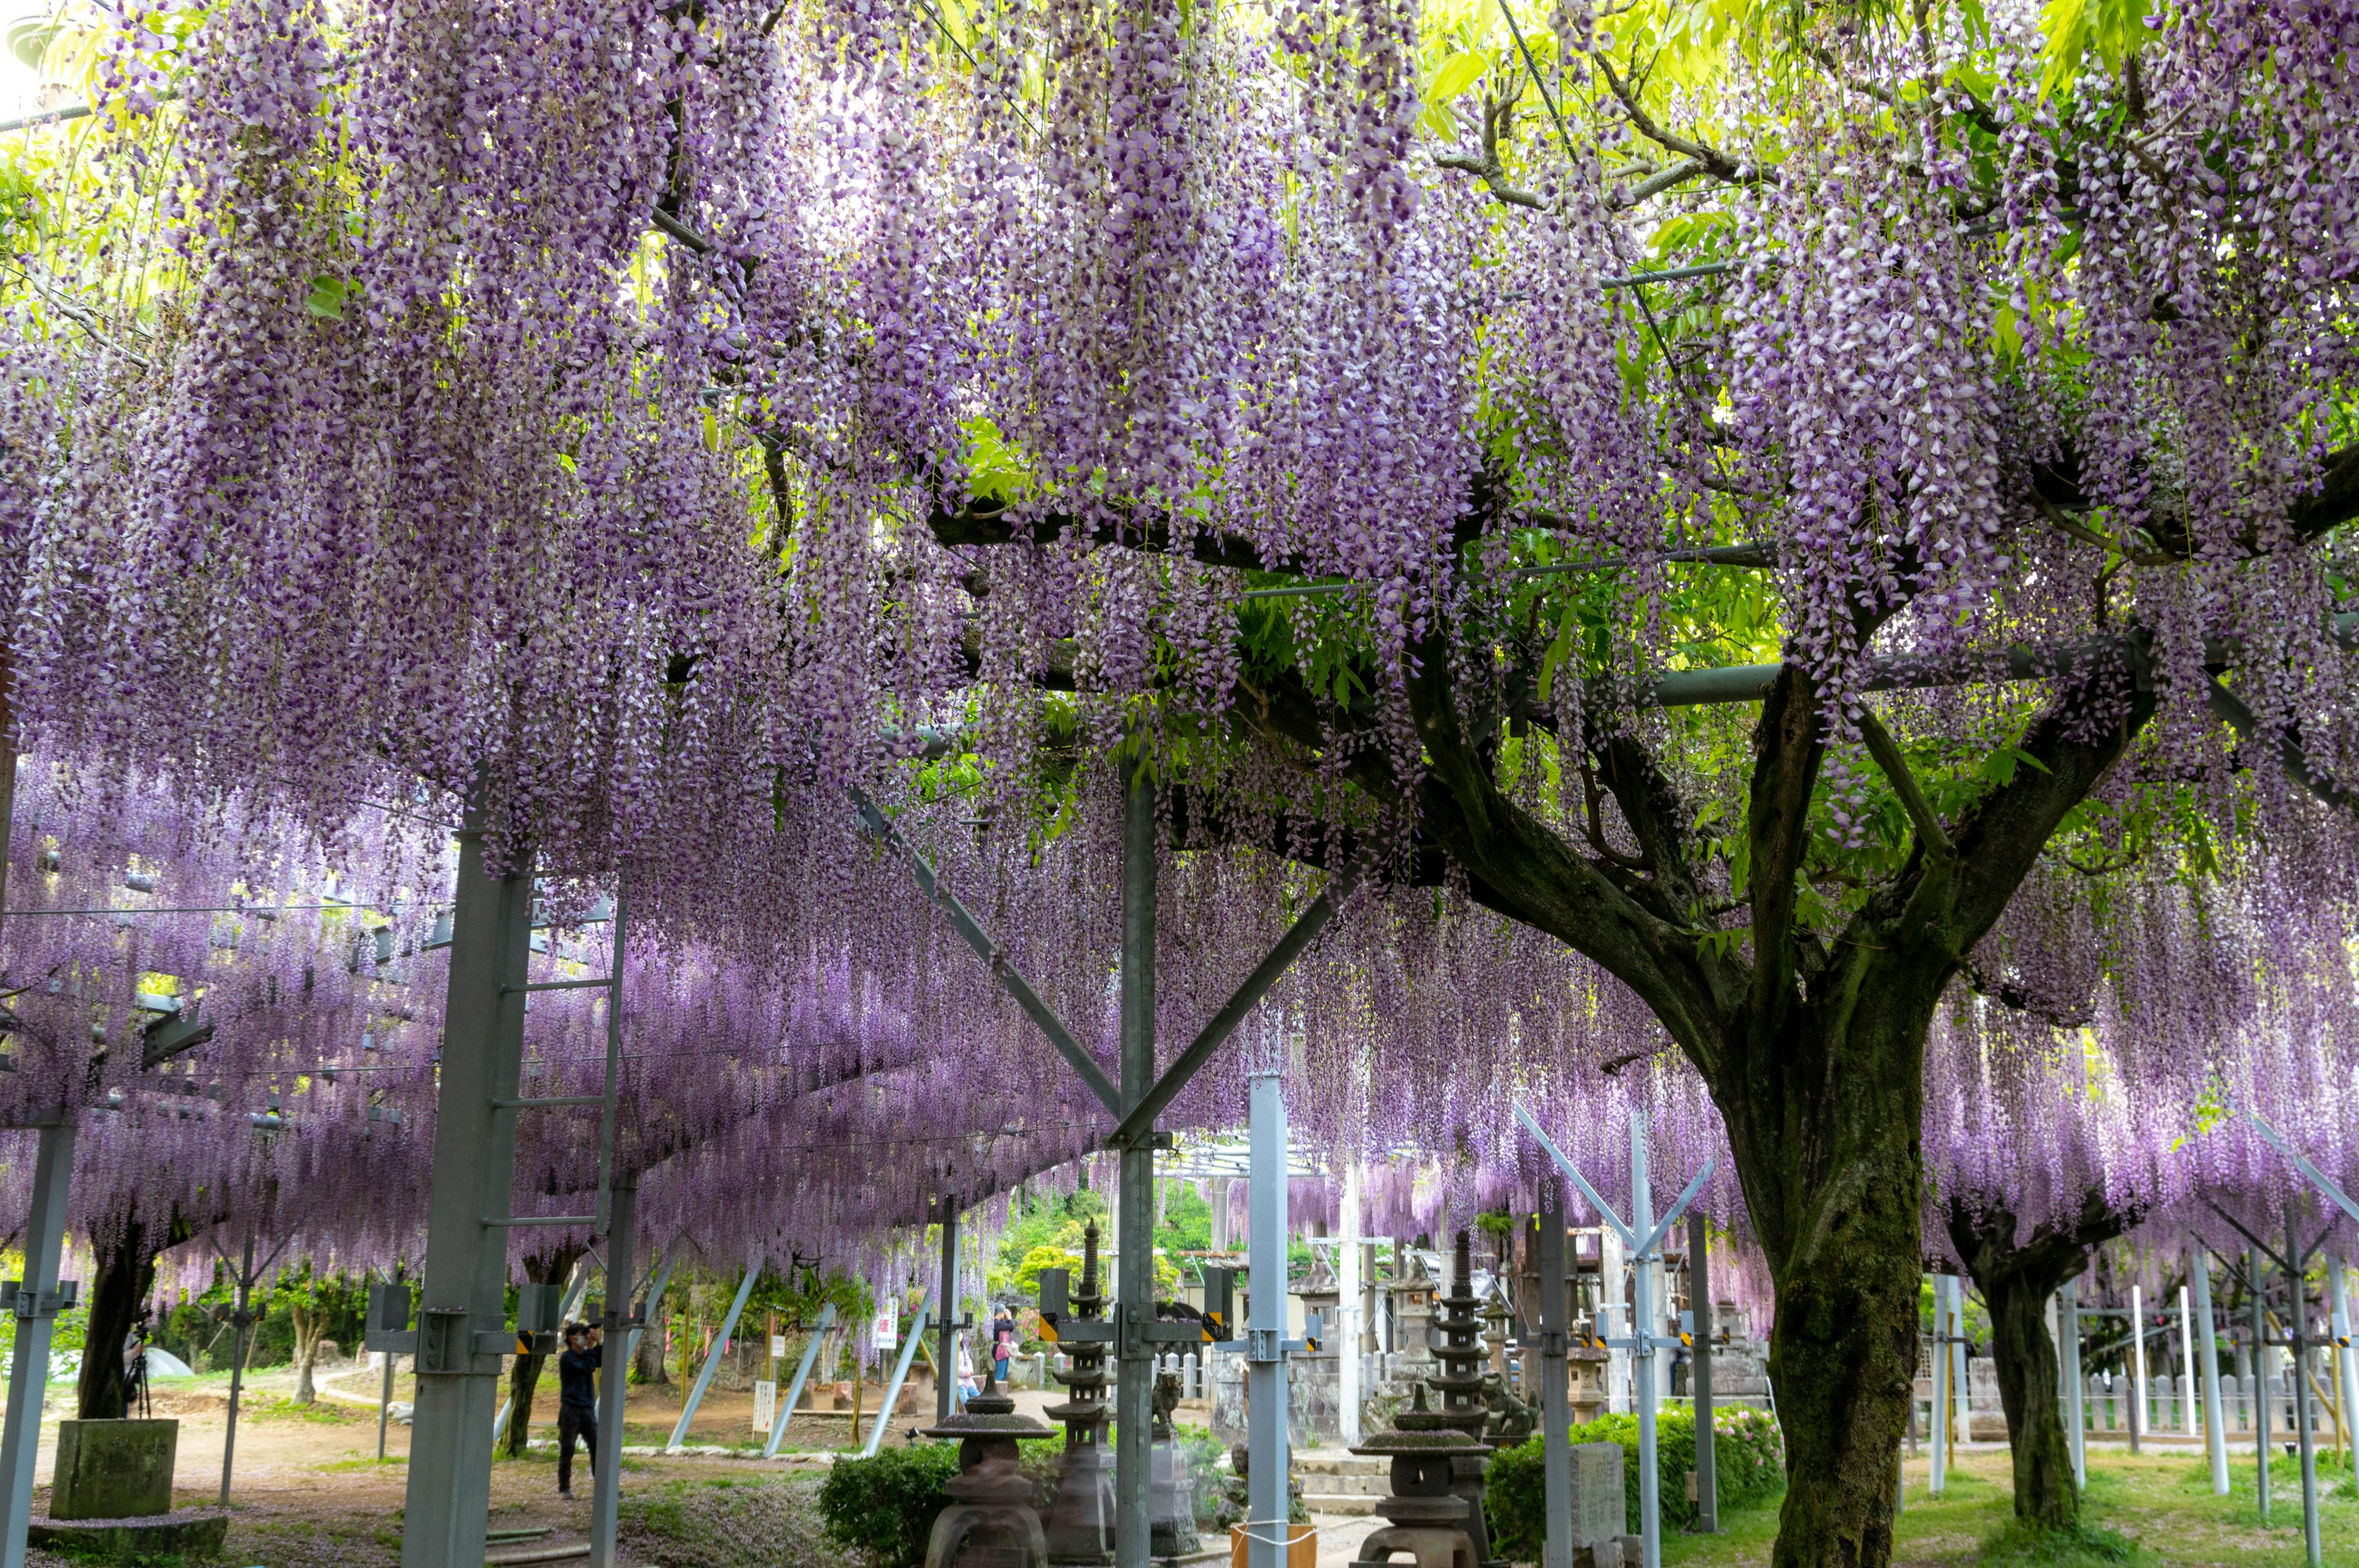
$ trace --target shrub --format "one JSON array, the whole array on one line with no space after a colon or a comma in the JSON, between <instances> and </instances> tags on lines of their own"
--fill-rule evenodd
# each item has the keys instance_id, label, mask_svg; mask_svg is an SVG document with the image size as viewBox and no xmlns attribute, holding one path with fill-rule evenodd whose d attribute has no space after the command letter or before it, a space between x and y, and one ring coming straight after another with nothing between
<instances>
[{"instance_id":1,"label":"shrub","mask_svg":"<svg viewBox=\"0 0 2359 1568\"><path fill-rule=\"evenodd\" d=\"M821 1487L818 1502L826 1534L836 1543L857 1550L884 1568L903 1568L922 1563L934 1519L948 1500L941 1485L957 1472L958 1445L944 1441L882 1448L875 1457L838 1460Z\"/></svg>"},{"instance_id":2,"label":"shrub","mask_svg":"<svg viewBox=\"0 0 2359 1568\"><path fill-rule=\"evenodd\" d=\"M1487 1465L1485 1512L1495 1553L1504 1557L1537 1561L1545 1533L1546 1513L1542 1439L1537 1434L1523 1444L1494 1454ZM1783 1490L1783 1438L1767 1413L1742 1409L1714 1411L1714 1457L1719 1507L1724 1511L1759 1502ZM1675 1408L1663 1411L1658 1417L1658 1464L1661 1521L1666 1530L1691 1526L1697 1512L1686 1496L1685 1475L1696 1465L1693 1418L1689 1411ZM1571 1431L1571 1443L1614 1442L1624 1449L1626 1531L1639 1532L1639 1433L1636 1415L1606 1415Z\"/></svg>"}]
</instances>

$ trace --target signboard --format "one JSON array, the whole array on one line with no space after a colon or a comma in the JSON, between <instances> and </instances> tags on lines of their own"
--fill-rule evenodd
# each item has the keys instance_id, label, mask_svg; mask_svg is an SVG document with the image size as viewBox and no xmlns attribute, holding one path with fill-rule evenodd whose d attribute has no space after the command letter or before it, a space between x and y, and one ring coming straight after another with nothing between
<instances>
[{"instance_id":1,"label":"signboard","mask_svg":"<svg viewBox=\"0 0 2359 1568\"><path fill-rule=\"evenodd\" d=\"M783 1358L786 1355L786 1336L779 1334L772 1334L769 1337L769 1356L774 1360Z\"/></svg>"},{"instance_id":2,"label":"signboard","mask_svg":"<svg viewBox=\"0 0 2359 1568\"><path fill-rule=\"evenodd\" d=\"M870 1345L873 1349L882 1351L896 1348L898 1341L898 1301L895 1298L888 1298L880 1303L870 1328Z\"/></svg>"},{"instance_id":3,"label":"signboard","mask_svg":"<svg viewBox=\"0 0 2359 1568\"><path fill-rule=\"evenodd\" d=\"M754 1382L752 1429L756 1435L766 1438L775 1420L777 1386L775 1381L764 1379Z\"/></svg>"}]
</instances>

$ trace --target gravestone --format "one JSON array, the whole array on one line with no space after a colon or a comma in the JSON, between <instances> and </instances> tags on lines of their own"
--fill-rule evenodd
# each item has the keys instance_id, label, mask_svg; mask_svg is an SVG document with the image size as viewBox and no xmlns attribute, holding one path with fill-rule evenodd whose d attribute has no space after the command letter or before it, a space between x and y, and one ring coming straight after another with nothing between
<instances>
[{"instance_id":1,"label":"gravestone","mask_svg":"<svg viewBox=\"0 0 2359 1568\"><path fill-rule=\"evenodd\" d=\"M1573 1542L1576 1549L1592 1548L1601 1542L1621 1537L1626 1526L1624 1449L1616 1443L1593 1443L1570 1445L1572 1505Z\"/></svg>"}]
</instances>

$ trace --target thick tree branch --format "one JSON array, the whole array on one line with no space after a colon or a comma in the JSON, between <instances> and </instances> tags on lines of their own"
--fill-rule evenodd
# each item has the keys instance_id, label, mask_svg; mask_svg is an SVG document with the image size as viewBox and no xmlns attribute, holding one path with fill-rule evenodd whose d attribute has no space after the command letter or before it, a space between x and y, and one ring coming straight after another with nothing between
<instances>
[{"instance_id":1,"label":"thick tree branch","mask_svg":"<svg viewBox=\"0 0 2359 1568\"><path fill-rule=\"evenodd\" d=\"M1987 795L1963 816L1952 836L1957 850L1954 902L1932 935L1941 948L1961 961L1997 920L2063 820L2120 757L2156 710L2152 694L2140 688L2123 697L2102 689L2105 683L2093 682L2069 693L2033 723L2019 749L2024 755L2011 781Z\"/></svg>"},{"instance_id":2,"label":"thick tree branch","mask_svg":"<svg viewBox=\"0 0 2359 1568\"><path fill-rule=\"evenodd\" d=\"M1747 816L1755 968L1746 1005L1746 1034L1755 1040L1774 1037L1794 997L1796 880L1809 845L1808 809L1823 755L1822 729L1815 688L1799 666L1785 665L1769 688L1754 737L1756 754Z\"/></svg>"},{"instance_id":3,"label":"thick tree branch","mask_svg":"<svg viewBox=\"0 0 2359 1568\"><path fill-rule=\"evenodd\" d=\"M1592 57L1635 128L1651 140L1695 163L1700 171L1727 184L1777 183L1776 172L1745 166L1720 150L1694 139L1680 135L1659 124L1645 108L1639 93L1615 71L1606 53L1602 50Z\"/></svg>"}]
</instances>

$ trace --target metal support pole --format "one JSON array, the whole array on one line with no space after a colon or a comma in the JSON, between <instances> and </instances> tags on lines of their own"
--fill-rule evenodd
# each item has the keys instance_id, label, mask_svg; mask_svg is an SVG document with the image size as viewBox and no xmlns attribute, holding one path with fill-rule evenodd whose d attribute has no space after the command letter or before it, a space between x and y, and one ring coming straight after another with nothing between
<instances>
[{"instance_id":1,"label":"metal support pole","mask_svg":"<svg viewBox=\"0 0 2359 1568\"><path fill-rule=\"evenodd\" d=\"M1948 1293L1943 1275L1932 1275L1932 1343L1930 1357L1931 1372L1930 1415L1930 1495L1937 1498L1945 1495L1950 1428L1949 1412L1949 1358Z\"/></svg>"},{"instance_id":2,"label":"metal support pole","mask_svg":"<svg viewBox=\"0 0 2359 1568\"><path fill-rule=\"evenodd\" d=\"M2183 1284L2179 1287L2179 1305L2181 1333L2181 1372L2177 1400L2180 1429L2183 1435L2193 1436L2196 1430L2194 1392L2196 1381L2195 1366L2195 1339L2189 1286Z\"/></svg>"},{"instance_id":3,"label":"metal support pole","mask_svg":"<svg viewBox=\"0 0 2359 1568\"><path fill-rule=\"evenodd\" d=\"M946 1196L941 1208L941 1248L937 1329L938 1333L936 1422L944 1423L958 1407L955 1370L956 1335L958 1330L957 1265L959 1218L955 1202Z\"/></svg>"},{"instance_id":4,"label":"metal support pole","mask_svg":"<svg viewBox=\"0 0 2359 1568\"><path fill-rule=\"evenodd\" d=\"M1117 1197L1119 1236L1114 1476L1116 1568L1147 1568L1150 1544L1152 1345L1140 1331L1154 1321L1154 1161L1150 1125L1122 1148ZM1139 759L1130 764L1123 799L1122 903L1123 953L1120 975L1120 1095L1125 1108L1138 1105L1155 1086L1155 1016L1158 878L1155 783Z\"/></svg>"},{"instance_id":5,"label":"metal support pole","mask_svg":"<svg viewBox=\"0 0 2359 1568\"><path fill-rule=\"evenodd\" d=\"M1712 1350L1715 1319L1712 1303L1707 1249L1708 1226L1702 1213L1691 1211L1688 1218L1692 1332L1690 1379L1694 1393L1694 1416L1699 1533L1717 1533L1715 1431L1713 1426Z\"/></svg>"},{"instance_id":6,"label":"metal support pole","mask_svg":"<svg viewBox=\"0 0 2359 1568\"><path fill-rule=\"evenodd\" d=\"M2080 1312L2077 1303L2077 1281L2069 1280L2059 1290L2060 1357L2065 1386L2066 1428L2076 1490L2086 1490L2084 1384L2082 1368Z\"/></svg>"},{"instance_id":7,"label":"metal support pole","mask_svg":"<svg viewBox=\"0 0 2359 1568\"><path fill-rule=\"evenodd\" d=\"M1286 1251L1288 1135L1282 1072L1274 1070L1253 1073L1250 1082L1250 1144L1249 1229L1250 1308L1247 1348L1248 1471L1247 1568L1284 1568L1288 1530L1288 1387L1281 1345L1287 1330Z\"/></svg>"},{"instance_id":8,"label":"metal support pole","mask_svg":"<svg viewBox=\"0 0 2359 1568\"><path fill-rule=\"evenodd\" d=\"M381 1464L386 1457L387 1435L389 1410L395 1379L395 1353L386 1349L383 1370L377 1437L377 1459Z\"/></svg>"},{"instance_id":9,"label":"metal support pole","mask_svg":"<svg viewBox=\"0 0 2359 1568\"><path fill-rule=\"evenodd\" d=\"M835 1308L832 1303L823 1304L821 1313L810 1336L809 1341L785 1400L778 1407L763 1455L766 1459L775 1456L786 1432L790 1417L815 1365L824 1336L834 1321Z\"/></svg>"},{"instance_id":10,"label":"metal support pole","mask_svg":"<svg viewBox=\"0 0 2359 1568\"><path fill-rule=\"evenodd\" d=\"M1345 1165L1340 1229L1343 1239L1337 1243L1336 1271L1339 1298L1337 1321L1332 1326L1332 1340L1338 1358L1339 1436L1346 1448L1362 1443L1361 1337L1361 1248L1362 1213L1359 1168L1355 1162Z\"/></svg>"},{"instance_id":11,"label":"metal support pole","mask_svg":"<svg viewBox=\"0 0 2359 1568\"><path fill-rule=\"evenodd\" d=\"M1960 1453L1972 1439L1972 1413L1970 1369L1964 1329L1964 1288L1962 1275L1946 1275L1951 1296L1951 1341L1950 1346L1951 1364L1951 1387L1957 1422L1955 1443Z\"/></svg>"},{"instance_id":12,"label":"metal support pole","mask_svg":"<svg viewBox=\"0 0 2359 1568\"><path fill-rule=\"evenodd\" d=\"M610 1179L604 1292L600 1324L600 1376L597 1390L597 1426L590 1461L592 1474L590 1568L615 1568L621 1454L629 1368L636 1240L636 1177L619 1174Z\"/></svg>"},{"instance_id":13,"label":"metal support pole","mask_svg":"<svg viewBox=\"0 0 2359 1568\"><path fill-rule=\"evenodd\" d=\"M2202 1325L2203 1352L2198 1363L2202 1401L2202 1415L2213 1495L2226 1496L2230 1489L2226 1439L2226 1424L2219 1381L2208 1249L2199 1243L2193 1247L2190 1271L2196 1320Z\"/></svg>"},{"instance_id":14,"label":"metal support pole","mask_svg":"<svg viewBox=\"0 0 2359 1568\"><path fill-rule=\"evenodd\" d=\"M1656 1361L1658 1332L1653 1297L1655 1249L1649 1248L1633 1260L1634 1303L1632 1334L1635 1379L1639 1390L1639 1477L1642 1537L1642 1568L1661 1568L1661 1546ZM1645 1109L1632 1111L1630 1129L1632 1205L1631 1229L1643 1240L1653 1233L1654 1222L1647 1158L1648 1119Z\"/></svg>"},{"instance_id":15,"label":"metal support pole","mask_svg":"<svg viewBox=\"0 0 2359 1568\"><path fill-rule=\"evenodd\" d=\"M736 1292L701 1365L688 1399L668 1443L666 1452L672 1454L680 1452L691 1421L710 1386L721 1358L734 1336L734 1331L763 1265L766 1252L758 1247L746 1265Z\"/></svg>"},{"instance_id":16,"label":"metal support pole","mask_svg":"<svg viewBox=\"0 0 2359 1568\"><path fill-rule=\"evenodd\" d=\"M2147 1375L2145 1350L2142 1287L2133 1282L2130 1292L2131 1397L2128 1433L2130 1451L2135 1455L2141 1452L2140 1439L2147 1423Z\"/></svg>"},{"instance_id":17,"label":"metal support pole","mask_svg":"<svg viewBox=\"0 0 2359 1568\"><path fill-rule=\"evenodd\" d=\"M2310 1340L2302 1251L2299 1238L2289 1223L2288 1229L2288 1258L2292 1260L2288 1320L2291 1342L2291 1379L2295 1386L2295 1403L2306 1559L2309 1568L2321 1568L2321 1544L2320 1530L2313 1412L2307 1356Z\"/></svg>"},{"instance_id":18,"label":"metal support pole","mask_svg":"<svg viewBox=\"0 0 2359 1568\"><path fill-rule=\"evenodd\" d=\"M631 1320L625 1360L634 1359L648 1322L658 1309L677 1263L679 1249L676 1245L667 1249L644 1299L644 1309L634 1314Z\"/></svg>"},{"instance_id":19,"label":"metal support pole","mask_svg":"<svg viewBox=\"0 0 2359 1568\"><path fill-rule=\"evenodd\" d=\"M455 893L416 1367L417 1389L402 1540L402 1568L476 1568L484 1559L492 1457L491 1424L506 1347L506 1230L514 1176L516 1110L496 1103L517 1098L533 897L529 863L518 863L502 879L490 873L481 812L473 810L462 831Z\"/></svg>"},{"instance_id":20,"label":"metal support pole","mask_svg":"<svg viewBox=\"0 0 2359 1568\"><path fill-rule=\"evenodd\" d=\"M861 1451L861 1457L875 1457L895 1410L911 1364L927 1327L930 1310L920 1305L904 1339L893 1375L883 1394L870 1434Z\"/></svg>"},{"instance_id":21,"label":"metal support pole","mask_svg":"<svg viewBox=\"0 0 2359 1568\"><path fill-rule=\"evenodd\" d=\"M233 1370L227 1406L224 1452L218 1505L225 1509L230 1503L235 1440L243 1379L253 1314L250 1309L255 1271L253 1233L249 1228L243 1253L243 1265L237 1279L237 1290L233 1318L234 1326Z\"/></svg>"},{"instance_id":22,"label":"metal support pole","mask_svg":"<svg viewBox=\"0 0 2359 1568\"><path fill-rule=\"evenodd\" d=\"M2251 1316L2254 1347L2255 1400L2258 1511L2261 1526L2268 1528L2270 1521L2269 1441L2273 1412L2267 1390L2267 1355L2265 1303L2260 1285L2262 1251L2256 1245L2247 1249L2247 1277L2251 1286Z\"/></svg>"},{"instance_id":23,"label":"metal support pole","mask_svg":"<svg viewBox=\"0 0 2359 1568\"><path fill-rule=\"evenodd\" d=\"M1542 1384L1543 1449L1546 1519L1542 1568L1572 1568L1574 1547L1570 1447L1571 1415L1568 1381L1568 1313L1565 1259L1566 1216L1561 1183L1543 1180L1539 1189L1536 1262L1538 1277L1539 1349Z\"/></svg>"},{"instance_id":24,"label":"metal support pole","mask_svg":"<svg viewBox=\"0 0 2359 1568\"><path fill-rule=\"evenodd\" d=\"M50 1345L60 1291L59 1279L76 1135L75 1113L60 1111L55 1123L38 1130L31 1207L24 1235L25 1277L10 1307L16 1317L14 1357L8 1384L5 1432L0 1433L0 1512L5 1538L0 1540L0 1563L10 1568L24 1568L42 1407L48 1381Z\"/></svg>"},{"instance_id":25,"label":"metal support pole","mask_svg":"<svg viewBox=\"0 0 2359 1568\"><path fill-rule=\"evenodd\" d=\"M2359 1352L2352 1344L2352 1325L2348 1292L2350 1269L2347 1260L2338 1256L2331 1259L2327 1275L2330 1296L2330 1326L2337 1349L2338 1387L2345 1432L2350 1440L2350 1454L2355 1476L2359 1476Z\"/></svg>"}]
</instances>

